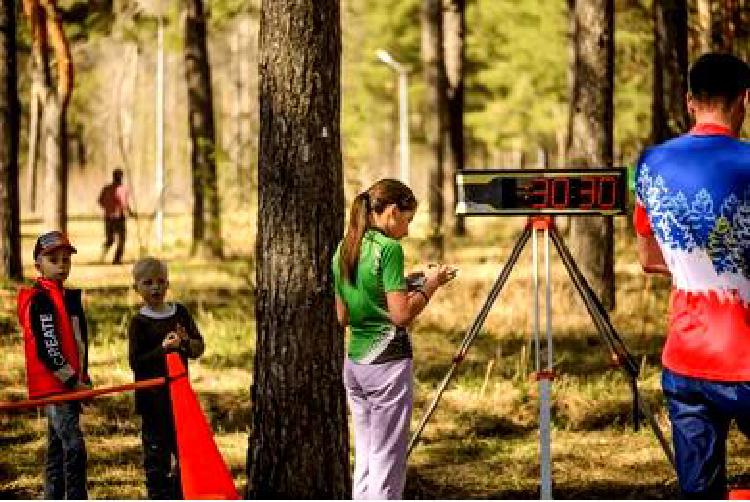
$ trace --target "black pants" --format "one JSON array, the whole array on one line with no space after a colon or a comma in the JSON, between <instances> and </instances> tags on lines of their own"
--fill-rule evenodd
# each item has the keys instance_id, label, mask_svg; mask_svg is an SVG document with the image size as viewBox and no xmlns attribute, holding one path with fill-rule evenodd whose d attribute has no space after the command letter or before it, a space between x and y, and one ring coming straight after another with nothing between
<instances>
[{"instance_id":1,"label":"black pants","mask_svg":"<svg viewBox=\"0 0 750 502\"><path fill-rule=\"evenodd\" d=\"M143 463L146 479L146 483L149 499L182 499L182 493L180 485L179 468L177 461L177 452L174 427L171 415L152 413L146 412L142 416Z\"/></svg>"},{"instance_id":2,"label":"black pants","mask_svg":"<svg viewBox=\"0 0 750 502\"><path fill-rule=\"evenodd\" d=\"M113 260L113 264L121 263L121 261L124 250L126 238L126 218L124 217L105 217L105 231L106 239L103 245L103 255L105 255L117 237L117 243Z\"/></svg>"},{"instance_id":3,"label":"black pants","mask_svg":"<svg viewBox=\"0 0 750 502\"><path fill-rule=\"evenodd\" d=\"M66 402L61 404L49 405L45 409L48 421L48 442L44 484L44 499L87 499L86 476L87 455L84 440L79 424L80 404L76 402Z\"/></svg>"}]
</instances>

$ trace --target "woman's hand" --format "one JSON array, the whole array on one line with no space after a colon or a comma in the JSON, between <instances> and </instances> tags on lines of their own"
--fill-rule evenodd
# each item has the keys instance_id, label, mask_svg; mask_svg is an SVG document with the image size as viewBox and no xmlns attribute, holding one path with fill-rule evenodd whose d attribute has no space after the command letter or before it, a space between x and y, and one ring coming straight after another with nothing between
<instances>
[{"instance_id":1,"label":"woman's hand","mask_svg":"<svg viewBox=\"0 0 750 502\"><path fill-rule=\"evenodd\" d=\"M429 293L431 295L438 288L444 285L454 278L457 273L457 269L452 266L444 264L437 264L429 267L425 275L426 277L425 283L426 289L431 286Z\"/></svg>"}]
</instances>

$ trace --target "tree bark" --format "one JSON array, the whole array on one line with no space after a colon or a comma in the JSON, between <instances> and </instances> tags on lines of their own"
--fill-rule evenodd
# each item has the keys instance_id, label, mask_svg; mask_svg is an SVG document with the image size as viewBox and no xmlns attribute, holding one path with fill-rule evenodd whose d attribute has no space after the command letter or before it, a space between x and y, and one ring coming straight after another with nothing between
<instances>
[{"instance_id":1,"label":"tree bark","mask_svg":"<svg viewBox=\"0 0 750 502\"><path fill-rule=\"evenodd\" d=\"M36 65L32 63L32 78L31 87L29 95L29 133L27 163L27 189L29 210L35 212L37 208L37 185L39 158L39 146L41 126L41 115L40 90L42 87Z\"/></svg>"},{"instance_id":2,"label":"tree bark","mask_svg":"<svg viewBox=\"0 0 750 502\"><path fill-rule=\"evenodd\" d=\"M53 88L47 88L43 99L42 122L42 136L44 143L45 175L44 184L44 191L46 200L43 206L43 219L44 225L47 230L55 229L67 232L67 148L66 119L64 110Z\"/></svg>"},{"instance_id":3,"label":"tree bark","mask_svg":"<svg viewBox=\"0 0 750 502\"><path fill-rule=\"evenodd\" d=\"M446 77L443 53L442 0L423 0L421 16L422 28L422 53L426 90L427 113L424 122L426 140L432 156L429 162L429 194L430 234L428 238L430 245L431 258L438 260L442 258L444 252L443 229L444 196L443 191L444 174L443 169L443 144Z\"/></svg>"},{"instance_id":4,"label":"tree bark","mask_svg":"<svg viewBox=\"0 0 750 502\"><path fill-rule=\"evenodd\" d=\"M18 281L23 278L20 243L19 198L18 168L19 120L20 113L17 89L16 26L16 0L0 0L0 81L2 85L0 92L0 266L4 277Z\"/></svg>"},{"instance_id":5,"label":"tree bark","mask_svg":"<svg viewBox=\"0 0 750 502\"><path fill-rule=\"evenodd\" d=\"M32 48L35 77L44 86L39 90L42 109L41 116L41 139L43 146L45 165L45 179L44 183L46 202L42 213L44 226L49 229L67 230L67 154L66 113L73 86L73 66L69 45L62 26L62 19L55 0L23 0L24 13L28 19L32 36ZM47 52L50 48L54 51L56 71L56 88L52 84L50 62Z\"/></svg>"},{"instance_id":6,"label":"tree bark","mask_svg":"<svg viewBox=\"0 0 750 502\"><path fill-rule=\"evenodd\" d=\"M444 24L444 57L447 81L446 90L447 123L448 133L448 148L451 195L452 202L451 207L454 218L454 233L458 236L466 235L465 218L460 215L455 215L455 208L457 201L457 187L454 176L465 168L464 113L464 72L465 50L465 0L444 0L443 20Z\"/></svg>"},{"instance_id":7,"label":"tree bark","mask_svg":"<svg viewBox=\"0 0 750 502\"><path fill-rule=\"evenodd\" d=\"M686 0L655 0L653 6L654 28L654 62L652 116L652 142L659 143L688 131L690 121L685 98L688 90L687 82L688 62L688 13Z\"/></svg>"},{"instance_id":8,"label":"tree bark","mask_svg":"<svg viewBox=\"0 0 750 502\"><path fill-rule=\"evenodd\" d=\"M342 379L344 339L335 314L331 260L343 232L344 210L342 163L340 139L341 53L340 7L338 0L263 0L260 25L259 95L260 111L259 192L256 280L257 343L254 369L252 429L248 453L248 495L252 498L350 498L351 492L346 402Z\"/></svg>"},{"instance_id":9,"label":"tree bark","mask_svg":"<svg viewBox=\"0 0 750 502\"><path fill-rule=\"evenodd\" d=\"M611 167L613 162L613 96L614 74L614 0L577 0L573 11L575 18L574 38L574 82L570 104L570 115L567 159L570 164L582 167ZM605 307L613 310L615 303L615 289L613 239L613 222L611 217L575 217L571 224L572 251L593 289L597 293Z\"/></svg>"},{"instance_id":10,"label":"tree bark","mask_svg":"<svg viewBox=\"0 0 750 502\"><path fill-rule=\"evenodd\" d=\"M711 6L712 0L696 0L697 18L697 30L699 34L700 46L699 52L702 53L712 50L712 23Z\"/></svg>"},{"instance_id":11,"label":"tree bark","mask_svg":"<svg viewBox=\"0 0 750 502\"><path fill-rule=\"evenodd\" d=\"M221 231L221 216L216 167L216 141L209 57L206 42L206 27L203 0L187 0L184 54L186 69L186 80L188 92L188 113L192 152L191 157L194 201L193 210L193 253L205 247L213 257L221 258L223 254Z\"/></svg>"}]
</instances>

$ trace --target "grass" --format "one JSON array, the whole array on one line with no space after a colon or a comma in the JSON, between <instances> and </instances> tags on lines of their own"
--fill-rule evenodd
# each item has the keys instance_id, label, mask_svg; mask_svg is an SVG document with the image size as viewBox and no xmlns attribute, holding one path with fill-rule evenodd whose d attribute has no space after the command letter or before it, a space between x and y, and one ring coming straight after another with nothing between
<instances>
[{"instance_id":1,"label":"grass","mask_svg":"<svg viewBox=\"0 0 750 502\"><path fill-rule=\"evenodd\" d=\"M530 251L526 250L500 296L410 460L406 496L410 498L535 498L538 484L536 383L532 381L533 361L529 333L532 324ZM552 259L552 305L557 378L553 385L553 473L555 498L663 498L677 495L675 478L651 432L645 425L636 433L630 425L631 397L627 378L609 364L607 354L557 258ZM208 343L206 353L191 366L191 379L216 434L216 440L241 490L245 486L244 467L250 412L249 392L254 347L252 233L225 236L230 258L220 263L187 258L189 242L176 236L189 235L187 217L171 221L163 255L170 260L172 297L187 304ZM414 328L416 398L413 425L417 423L510 250L522 222L514 219L469 221L470 238L448 238L446 259L461 269L459 277L435 297ZM92 333L91 374L97 386L124 383L132 378L126 359L126 328L139 300L130 287L130 265L115 266L98 264L100 230L94 222L74 222L69 230L79 250L69 284L84 288ZM659 374L669 284L665 280L644 278L635 262L633 243L626 228L617 229L617 310L611 314L613 323L642 365L641 389L667 433L668 422L661 398ZM82 417L88 447L90 495L96 498L145 498L138 421L132 410L131 394L95 400ZM0 415L0 498L36 498L40 493L45 443L45 420L36 410ZM25 396L23 350L16 326L14 291L8 288L0 290L0 345L5 363L0 371L0 400L19 399ZM747 442L734 430L729 439L729 474L734 480L750 473ZM420 213L413 237L404 241L409 268L419 267L427 225ZM37 227L24 226L24 257L29 255ZM249 217L236 214L224 229L248 228ZM134 238L124 256L131 264L139 250Z\"/></svg>"}]
</instances>

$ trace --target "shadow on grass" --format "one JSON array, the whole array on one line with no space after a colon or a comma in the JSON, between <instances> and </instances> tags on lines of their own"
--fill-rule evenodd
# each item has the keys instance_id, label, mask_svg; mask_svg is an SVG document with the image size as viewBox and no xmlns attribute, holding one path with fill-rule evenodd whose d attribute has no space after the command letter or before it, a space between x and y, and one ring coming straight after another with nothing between
<instances>
[{"instance_id":1,"label":"shadow on grass","mask_svg":"<svg viewBox=\"0 0 750 502\"><path fill-rule=\"evenodd\" d=\"M593 330L580 330L558 331L553 333L553 346L555 354L555 366L558 373L574 376L593 376L602 375L613 370L621 371L612 362L609 350L604 341ZM496 371L505 378L518 377L515 372L524 349L527 356L526 367L533 368L533 351L529 338L514 335L498 338L485 332L477 336L468 351L466 359L459 365L458 374L483 378L488 361L500 357L500 361L496 361ZM455 332L443 333L438 326L428 326L420 330L417 336L438 336L446 340L439 343L450 345L454 349L443 360L430 354L421 355L417 342L415 376L421 381L436 384L443 378L451 364L454 353L458 351L464 336L463 332ZM638 366L645 355L647 363L656 366L660 365L660 357L663 341L662 337L632 337L620 335L635 362Z\"/></svg>"},{"instance_id":2,"label":"shadow on grass","mask_svg":"<svg viewBox=\"0 0 750 502\"><path fill-rule=\"evenodd\" d=\"M201 403L205 414L209 420L212 428L214 432L245 432L249 429L251 421L251 411L249 391L241 394L235 393L223 393L211 391L209 392L203 391L200 396Z\"/></svg>"},{"instance_id":3,"label":"shadow on grass","mask_svg":"<svg viewBox=\"0 0 750 502\"><path fill-rule=\"evenodd\" d=\"M490 489L468 484L457 470L453 476L446 476L443 470L436 471L428 466L415 466L408 469L404 498L408 499L540 499L538 484L531 488L517 488L509 485L498 489ZM555 499L599 499L603 500L632 499L670 499L679 498L679 491L674 481L663 483L658 482L640 483L635 477L632 483L627 483L602 480L587 480L579 484L569 483L553 484L553 495ZM648 469L648 463L642 467ZM532 470L539 470L535 465Z\"/></svg>"}]
</instances>

